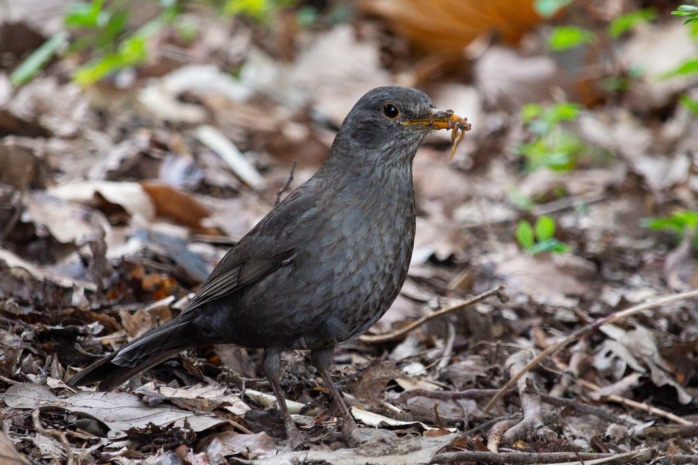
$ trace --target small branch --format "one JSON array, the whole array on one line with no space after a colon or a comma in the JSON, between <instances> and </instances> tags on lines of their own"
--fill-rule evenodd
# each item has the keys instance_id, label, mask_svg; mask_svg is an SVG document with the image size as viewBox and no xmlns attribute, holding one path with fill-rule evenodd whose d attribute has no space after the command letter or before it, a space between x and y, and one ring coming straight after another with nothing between
<instances>
[{"instance_id":1,"label":"small branch","mask_svg":"<svg viewBox=\"0 0 698 465\"><path fill-rule=\"evenodd\" d=\"M0 375L0 381L4 382L11 385L15 385L22 384L22 383L11 379L4 376Z\"/></svg>"},{"instance_id":2,"label":"small branch","mask_svg":"<svg viewBox=\"0 0 698 465\"><path fill-rule=\"evenodd\" d=\"M652 449L645 448L621 454L601 454L568 452L546 453L503 452L465 451L436 454L432 460L431 464L447 463L476 462L480 464L488 464L501 465L514 463L519 464L553 463L559 465L566 465L579 464L583 461L584 465L598 465L615 462L620 463L628 463L633 460L642 461L648 461L652 454Z\"/></svg>"},{"instance_id":3,"label":"small branch","mask_svg":"<svg viewBox=\"0 0 698 465\"><path fill-rule=\"evenodd\" d=\"M207 125L201 125L195 131L195 137L202 143L218 155L244 183L256 190L263 190L266 186L266 182L253 165L249 162L238 148L218 129Z\"/></svg>"},{"instance_id":4,"label":"small branch","mask_svg":"<svg viewBox=\"0 0 698 465\"><path fill-rule=\"evenodd\" d=\"M667 462L675 465L694 464L698 462L698 455L664 455L668 460ZM658 457L656 462L652 463L666 463L661 461L660 462L660 457Z\"/></svg>"},{"instance_id":5,"label":"small branch","mask_svg":"<svg viewBox=\"0 0 698 465\"><path fill-rule=\"evenodd\" d=\"M649 414L664 418L681 425L695 425L695 423L691 422L666 411L649 405L645 403L635 401L613 394L602 396L602 399L612 402L618 403L625 406L645 412ZM581 379L574 381L584 387L593 391L597 391L601 389L600 387L590 382Z\"/></svg>"},{"instance_id":6,"label":"small branch","mask_svg":"<svg viewBox=\"0 0 698 465\"><path fill-rule=\"evenodd\" d=\"M442 400L449 400L470 399L479 400L488 398L500 391L495 389L470 389L462 391L434 391L423 389L414 389L400 394L395 400L399 402L404 402L411 398L420 397ZM541 394L541 401L552 406L570 408L577 412L596 416L605 420L616 423L623 420L613 413L602 407L582 403L573 399L564 398ZM679 431L694 431L698 436L698 424L687 424L686 420L674 416L659 409L653 408L651 412L658 416L670 419L682 426L670 425L666 427L685 428ZM627 399L616 397L612 399L607 399L630 407L637 408L626 403ZM515 394L517 390L511 389L505 394ZM676 434L685 436L690 434L678 432ZM645 405L643 410L648 411Z\"/></svg>"},{"instance_id":7,"label":"small branch","mask_svg":"<svg viewBox=\"0 0 698 465\"><path fill-rule=\"evenodd\" d=\"M39 409L35 409L32 413L33 426L38 434L42 434L46 436L50 436L58 440L61 444L65 451L66 457L66 465L73 465L74 461L71 447L64 433L58 430L44 428L41 424L39 415L40 415Z\"/></svg>"},{"instance_id":8,"label":"small branch","mask_svg":"<svg viewBox=\"0 0 698 465\"><path fill-rule=\"evenodd\" d=\"M364 335L359 338L360 341L367 343L382 343L398 339L409 332L431 320L441 316L461 309L486 299L491 296L497 294L501 301L505 301L509 298L504 292L505 286L501 285L500 286L485 292L472 298L442 309L436 311L422 317L416 321L399 330L384 334L378 335Z\"/></svg>"},{"instance_id":9,"label":"small branch","mask_svg":"<svg viewBox=\"0 0 698 465\"><path fill-rule=\"evenodd\" d=\"M462 391L433 391L425 389L414 389L401 393L396 399L397 402L404 402L409 399L415 397L422 397L434 399L445 400L474 399L482 399L487 398L500 391L496 389L470 389ZM516 392L513 390L508 391L511 393Z\"/></svg>"},{"instance_id":10,"label":"small branch","mask_svg":"<svg viewBox=\"0 0 698 465\"><path fill-rule=\"evenodd\" d=\"M456 335L455 325L449 321L447 325L447 335L446 340L444 343L444 350L439 362L437 366L437 373L441 374L440 373L450 364L453 353L454 346Z\"/></svg>"},{"instance_id":11,"label":"small branch","mask_svg":"<svg viewBox=\"0 0 698 465\"><path fill-rule=\"evenodd\" d=\"M638 313L641 311L654 308L681 300L698 297L698 290L695 290L678 294L659 299L652 302L644 303L599 319L581 328L557 343L549 347L542 352L530 362L515 376L510 379L486 406L483 412L487 413L491 410L496 402L500 400L503 394L510 389L522 376L540 363L545 358L571 343L595 331L602 326L613 323Z\"/></svg>"},{"instance_id":12,"label":"small branch","mask_svg":"<svg viewBox=\"0 0 698 465\"><path fill-rule=\"evenodd\" d=\"M4 240L14 227L19 219L23 210L23 199L25 194L27 181L23 181L22 189L12 194L12 199L7 205L13 209L12 215L10 218L0 231L0 241ZM25 178L29 175L30 168L26 170L27 172Z\"/></svg>"},{"instance_id":13,"label":"small branch","mask_svg":"<svg viewBox=\"0 0 698 465\"><path fill-rule=\"evenodd\" d=\"M294 174L296 166L296 162L295 159L292 163L288 178L286 182L282 188L278 191L276 195L275 206L279 204L281 200L281 198L283 194L289 187L294 178Z\"/></svg>"},{"instance_id":14,"label":"small branch","mask_svg":"<svg viewBox=\"0 0 698 465\"><path fill-rule=\"evenodd\" d=\"M677 437L698 437L698 424L693 423L688 425L656 425L645 428L637 434L641 436L650 436Z\"/></svg>"}]
</instances>

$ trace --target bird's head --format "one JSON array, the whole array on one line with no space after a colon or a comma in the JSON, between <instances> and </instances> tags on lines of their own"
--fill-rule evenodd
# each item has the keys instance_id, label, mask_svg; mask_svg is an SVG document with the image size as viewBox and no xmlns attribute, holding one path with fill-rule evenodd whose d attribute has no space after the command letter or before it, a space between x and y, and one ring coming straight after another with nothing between
<instances>
[{"instance_id":1,"label":"bird's head","mask_svg":"<svg viewBox=\"0 0 698 465\"><path fill-rule=\"evenodd\" d=\"M439 129L452 129L455 137L459 132L470 130L470 126L465 119L459 117L449 110L445 111L437 110L429 97L421 91L402 87L392 86L373 89L364 95L355 105L346 118L333 145L331 156L350 157L359 157L363 163L371 164L375 163L384 164L411 162L425 136L431 131Z\"/></svg>"}]
</instances>

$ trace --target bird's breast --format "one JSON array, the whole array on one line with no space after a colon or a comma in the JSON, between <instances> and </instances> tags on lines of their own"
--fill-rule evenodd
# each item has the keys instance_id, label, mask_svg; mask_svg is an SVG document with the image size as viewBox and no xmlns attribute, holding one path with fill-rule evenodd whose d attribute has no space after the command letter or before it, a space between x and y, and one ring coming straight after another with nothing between
<instances>
[{"instance_id":1,"label":"bird's breast","mask_svg":"<svg viewBox=\"0 0 698 465\"><path fill-rule=\"evenodd\" d=\"M377 183L361 192L353 193L350 201L344 204L334 222L337 228L337 235L331 234L327 236L342 237L341 241L324 244L321 250L328 270L333 267L326 277L326 288L333 301L329 302L326 315L332 323L331 327L344 326L345 330L329 336L337 342L352 338L362 333L382 316L396 298L406 278L414 244L415 226L414 196L411 177L395 186L385 183ZM390 182L401 181L392 178Z\"/></svg>"}]
</instances>

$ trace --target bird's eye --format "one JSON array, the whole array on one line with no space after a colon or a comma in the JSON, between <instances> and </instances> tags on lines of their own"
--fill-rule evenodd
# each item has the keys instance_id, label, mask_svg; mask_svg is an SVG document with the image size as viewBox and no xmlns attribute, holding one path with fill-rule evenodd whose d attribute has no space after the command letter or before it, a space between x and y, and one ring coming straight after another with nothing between
<instances>
[{"instance_id":1,"label":"bird's eye","mask_svg":"<svg viewBox=\"0 0 698 465\"><path fill-rule=\"evenodd\" d=\"M388 103L384 105L383 109L383 113L387 118L391 119L395 119L400 115L400 111L399 110L395 105L391 103Z\"/></svg>"}]
</instances>

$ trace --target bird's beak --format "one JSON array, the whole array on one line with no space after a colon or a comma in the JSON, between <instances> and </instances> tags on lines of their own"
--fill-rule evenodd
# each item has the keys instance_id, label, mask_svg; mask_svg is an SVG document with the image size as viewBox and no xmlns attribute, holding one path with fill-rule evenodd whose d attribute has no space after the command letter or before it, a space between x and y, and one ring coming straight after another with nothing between
<instances>
[{"instance_id":1,"label":"bird's beak","mask_svg":"<svg viewBox=\"0 0 698 465\"><path fill-rule=\"evenodd\" d=\"M425 127L427 129L433 129L437 130L442 129L451 130L453 144L450 156L452 159L458 145L463 138L466 131L471 131L471 124L464 118L457 115L451 110L445 110L431 109L429 117L423 118L416 118L407 120L402 124L409 125L417 125Z\"/></svg>"}]
</instances>

